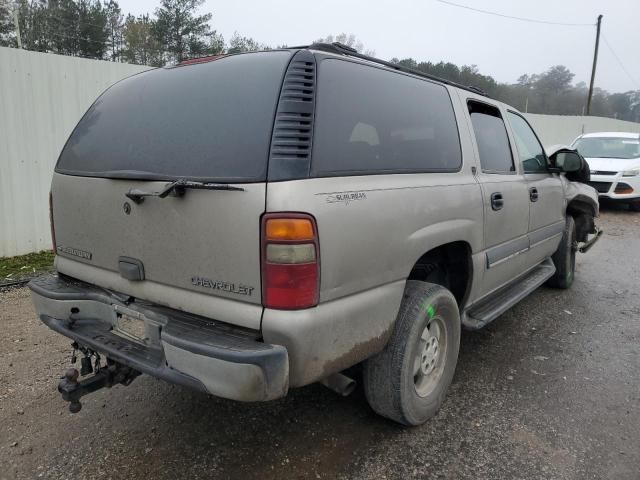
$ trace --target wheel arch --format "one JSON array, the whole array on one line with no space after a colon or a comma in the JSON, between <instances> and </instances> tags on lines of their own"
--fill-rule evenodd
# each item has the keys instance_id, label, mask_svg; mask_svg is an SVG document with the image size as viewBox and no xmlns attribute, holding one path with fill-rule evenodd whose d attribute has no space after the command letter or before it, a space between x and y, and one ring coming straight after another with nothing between
<instances>
[{"instance_id":1,"label":"wheel arch","mask_svg":"<svg viewBox=\"0 0 640 480\"><path fill-rule=\"evenodd\" d=\"M422 254L414 263L408 276L407 280L415 280L426 281L444 286L452 292L460 308L465 305L471 291L474 269L473 271L472 250L471 246L466 240L458 240L445 243L432 248Z\"/></svg>"},{"instance_id":2,"label":"wheel arch","mask_svg":"<svg viewBox=\"0 0 640 480\"><path fill-rule=\"evenodd\" d=\"M595 217L597 216L598 210L594 204L592 199L583 195L578 195L570 200L567 206L566 213L574 218L576 229L576 235L577 241L582 242L586 241L588 234L595 232Z\"/></svg>"}]
</instances>

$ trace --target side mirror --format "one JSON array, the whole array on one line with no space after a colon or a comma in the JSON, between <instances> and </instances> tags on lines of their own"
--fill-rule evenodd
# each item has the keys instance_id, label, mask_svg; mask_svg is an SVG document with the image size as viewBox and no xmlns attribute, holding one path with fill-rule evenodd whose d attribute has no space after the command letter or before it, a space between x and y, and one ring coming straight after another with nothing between
<instances>
[{"instance_id":1,"label":"side mirror","mask_svg":"<svg viewBox=\"0 0 640 480\"><path fill-rule=\"evenodd\" d=\"M583 160L580 154L574 151L560 151L551 156L551 161L554 166L561 171L569 173L572 172L576 172L582 169L583 165Z\"/></svg>"}]
</instances>

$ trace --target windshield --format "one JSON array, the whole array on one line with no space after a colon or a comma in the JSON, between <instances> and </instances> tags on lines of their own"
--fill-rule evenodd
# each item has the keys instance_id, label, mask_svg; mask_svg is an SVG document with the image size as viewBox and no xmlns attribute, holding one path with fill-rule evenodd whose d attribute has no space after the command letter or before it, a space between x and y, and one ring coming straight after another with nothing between
<instances>
[{"instance_id":1,"label":"windshield","mask_svg":"<svg viewBox=\"0 0 640 480\"><path fill-rule=\"evenodd\" d=\"M283 75L291 55L287 50L230 56L205 63L147 71L124 80L111 87L93 104L74 130L61 154L56 172L74 175L113 178L172 180L177 178L228 183L265 181L273 121Z\"/></svg>"},{"instance_id":2,"label":"windshield","mask_svg":"<svg viewBox=\"0 0 640 480\"><path fill-rule=\"evenodd\" d=\"M574 146L584 158L604 158L631 159L640 157L640 142L638 139L626 138L604 137L589 137L578 139Z\"/></svg>"}]
</instances>

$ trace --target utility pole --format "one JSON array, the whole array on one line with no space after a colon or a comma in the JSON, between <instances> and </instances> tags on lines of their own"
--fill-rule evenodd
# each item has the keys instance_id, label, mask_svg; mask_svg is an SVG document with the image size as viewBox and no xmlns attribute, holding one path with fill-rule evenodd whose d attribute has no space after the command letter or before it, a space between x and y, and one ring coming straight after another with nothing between
<instances>
[{"instance_id":1,"label":"utility pole","mask_svg":"<svg viewBox=\"0 0 640 480\"><path fill-rule=\"evenodd\" d=\"M19 21L19 8L17 4L16 4L13 11L13 15L16 34L17 44L18 48L22 48L21 36L20 32Z\"/></svg>"},{"instance_id":2,"label":"utility pole","mask_svg":"<svg viewBox=\"0 0 640 480\"><path fill-rule=\"evenodd\" d=\"M597 23L597 28L594 55L591 77L589 90L588 95L586 114L590 116L592 98L593 92L597 61L599 47L599 43L601 27L601 23L603 16L602 14L598 16Z\"/></svg>"}]
</instances>

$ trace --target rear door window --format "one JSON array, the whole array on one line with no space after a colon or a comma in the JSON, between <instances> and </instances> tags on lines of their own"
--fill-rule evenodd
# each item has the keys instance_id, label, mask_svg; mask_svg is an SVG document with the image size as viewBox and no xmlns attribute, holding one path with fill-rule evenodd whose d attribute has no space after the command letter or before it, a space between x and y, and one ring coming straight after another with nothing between
<instances>
[{"instance_id":1,"label":"rear door window","mask_svg":"<svg viewBox=\"0 0 640 480\"><path fill-rule=\"evenodd\" d=\"M384 173L435 172L459 171L462 161L458 131L451 101L447 89L441 85L402 74L343 60L325 59L320 64L318 72L318 83L312 164L312 176L354 175Z\"/></svg>"},{"instance_id":2,"label":"rear door window","mask_svg":"<svg viewBox=\"0 0 640 480\"><path fill-rule=\"evenodd\" d=\"M482 102L468 101L468 107L470 116L476 141L482 169L483 173L512 173L515 171L513 159L505 125L498 108Z\"/></svg>"},{"instance_id":3,"label":"rear door window","mask_svg":"<svg viewBox=\"0 0 640 480\"><path fill-rule=\"evenodd\" d=\"M57 167L57 172L77 175L116 178L174 179L180 177L221 182L264 181L274 117L283 75L291 55L287 50L230 56L204 63L145 72L121 81L110 88L93 104L74 130L61 155Z\"/></svg>"}]
</instances>

